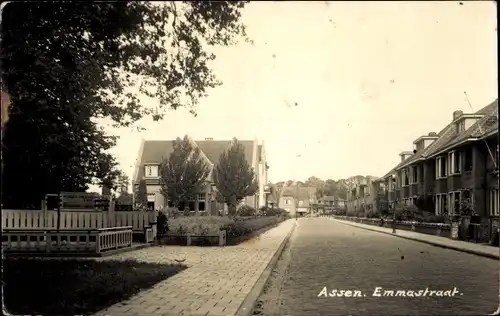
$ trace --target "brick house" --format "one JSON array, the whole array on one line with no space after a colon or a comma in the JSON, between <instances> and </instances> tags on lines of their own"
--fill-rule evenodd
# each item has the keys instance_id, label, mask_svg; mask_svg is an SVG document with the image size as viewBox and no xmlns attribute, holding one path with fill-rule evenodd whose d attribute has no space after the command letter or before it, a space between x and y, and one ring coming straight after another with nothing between
<instances>
[{"instance_id":1,"label":"brick house","mask_svg":"<svg viewBox=\"0 0 500 316\"><path fill-rule=\"evenodd\" d=\"M494 160L498 161L497 142L498 122L498 100L474 113L465 114L461 111L455 111L449 124L438 133L431 133L420 137L414 141L414 151L409 156L406 152L401 154L401 162L380 180L388 187L388 198L391 205L395 202L409 205L416 204L421 208L433 212L437 215L453 215L458 213L460 202L467 200L471 202L477 216L473 218L480 224L490 227L493 222L493 217L498 216L498 191L497 180L494 174Z\"/></svg>"},{"instance_id":2,"label":"brick house","mask_svg":"<svg viewBox=\"0 0 500 316\"><path fill-rule=\"evenodd\" d=\"M146 184L148 199L148 207L157 209L173 204L167 198L160 193L161 186L160 185L159 169L161 162L173 152L173 140L157 141L153 141L143 140L140 147L133 179L134 187L136 190L140 181L144 180ZM269 167L266 161L266 154L264 142L260 142L257 139L253 140L242 140L238 142L243 146L247 162L253 167L255 173L259 184L259 189L255 195L246 197L241 204L258 208L265 205L266 201L266 197L269 193L268 178L268 171ZM192 210L197 211L205 211L211 214L216 214L221 210L227 211L227 205L215 201L214 194L216 189L213 183L213 176L211 171L205 182L205 188L198 195L196 199L182 203L181 208L188 207ZM209 137L204 140L200 141L191 140L193 145L200 149L202 158L213 168L218 162L220 155L231 146L232 140L214 140Z\"/></svg>"},{"instance_id":3,"label":"brick house","mask_svg":"<svg viewBox=\"0 0 500 316\"><path fill-rule=\"evenodd\" d=\"M370 176L365 177L355 176L347 179L348 185L347 198L345 202L346 207L348 212L359 211L368 211L373 209L377 195L378 195L379 187L376 177Z\"/></svg>"}]
</instances>

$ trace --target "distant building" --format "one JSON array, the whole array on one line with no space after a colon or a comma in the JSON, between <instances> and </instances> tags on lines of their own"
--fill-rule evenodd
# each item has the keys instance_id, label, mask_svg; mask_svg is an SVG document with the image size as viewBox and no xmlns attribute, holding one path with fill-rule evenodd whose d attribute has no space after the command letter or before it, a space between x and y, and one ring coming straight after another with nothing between
<instances>
[{"instance_id":1,"label":"distant building","mask_svg":"<svg viewBox=\"0 0 500 316\"><path fill-rule=\"evenodd\" d=\"M299 216L303 216L306 214L311 213L313 209L313 205L317 203L316 195L317 189L313 187L302 187L295 184L291 184L293 185L283 187L281 191L279 202L279 207L284 209L292 216L298 215Z\"/></svg>"}]
</instances>

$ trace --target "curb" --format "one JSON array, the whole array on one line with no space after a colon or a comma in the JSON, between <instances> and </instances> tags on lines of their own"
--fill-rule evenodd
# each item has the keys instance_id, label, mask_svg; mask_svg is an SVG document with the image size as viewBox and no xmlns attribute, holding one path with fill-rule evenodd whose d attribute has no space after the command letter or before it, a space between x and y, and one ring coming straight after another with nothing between
<instances>
[{"instance_id":1,"label":"curb","mask_svg":"<svg viewBox=\"0 0 500 316\"><path fill-rule=\"evenodd\" d=\"M436 242L424 240L416 238L398 235L391 232L386 232L359 226L353 225L347 222L341 220L333 219L334 220L345 225L362 229L372 231L389 235L398 237L404 239L415 241L431 245L437 247L453 250L470 254L491 259L498 260L500 259L500 254L492 254L478 251L469 249L465 249L458 247L450 245L441 244Z\"/></svg>"},{"instance_id":2,"label":"curb","mask_svg":"<svg viewBox=\"0 0 500 316\"><path fill-rule=\"evenodd\" d=\"M297 221L295 221L292 227L287 235L281 243L259 278L252 288L247 296L238 309L234 316L251 316L257 300L262 293L264 289L266 283L285 248L292 234L297 226Z\"/></svg>"}]
</instances>

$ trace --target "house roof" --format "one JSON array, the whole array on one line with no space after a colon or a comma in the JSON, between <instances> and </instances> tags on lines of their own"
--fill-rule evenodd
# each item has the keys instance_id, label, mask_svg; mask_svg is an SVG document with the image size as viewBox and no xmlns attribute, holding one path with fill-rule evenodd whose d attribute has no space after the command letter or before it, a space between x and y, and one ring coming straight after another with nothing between
<instances>
[{"instance_id":1,"label":"house roof","mask_svg":"<svg viewBox=\"0 0 500 316\"><path fill-rule=\"evenodd\" d=\"M448 150L459 145L463 142L469 139L475 139L479 138L483 136L487 133L486 130L490 130L498 126L498 121L497 100L487 106L474 113L477 115L482 115L481 119L480 117L471 127L457 134L454 129L447 138L448 141L444 143L433 151L427 154L427 157L431 157L440 153L446 150Z\"/></svg>"},{"instance_id":2,"label":"house roof","mask_svg":"<svg viewBox=\"0 0 500 316\"><path fill-rule=\"evenodd\" d=\"M454 123L450 123L442 130L438 134L438 138L428 146L425 148L416 152L416 153L409 157L404 161L396 166L391 172L392 173L417 161L420 159L424 159L434 152L440 148L442 148L443 144L447 143L452 136L455 131Z\"/></svg>"},{"instance_id":3,"label":"house roof","mask_svg":"<svg viewBox=\"0 0 500 316\"><path fill-rule=\"evenodd\" d=\"M290 186L282 188L281 196L284 196L296 198L297 196L297 189L298 191L298 196L299 200L308 200L312 196L314 199L317 189L314 187L300 187L299 185L298 190L296 186Z\"/></svg>"},{"instance_id":4,"label":"house roof","mask_svg":"<svg viewBox=\"0 0 500 316\"><path fill-rule=\"evenodd\" d=\"M398 164L385 175L381 178L383 179L387 178L396 171L413 163L421 159L425 159L433 156L447 149L450 149L464 141L470 138L478 138L493 131L498 128L498 117L497 104L498 99L473 114L484 115L466 130L460 133L456 133L456 128L454 122L449 123L449 124L437 134L438 138L426 148L417 152Z\"/></svg>"},{"instance_id":5,"label":"house roof","mask_svg":"<svg viewBox=\"0 0 500 316\"><path fill-rule=\"evenodd\" d=\"M334 196L324 196L320 198L319 201L335 201L340 200L340 199Z\"/></svg>"},{"instance_id":6,"label":"house roof","mask_svg":"<svg viewBox=\"0 0 500 316\"><path fill-rule=\"evenodd\" d=\"M160 141L154 140L148 140L144 142L142 155L140 163L141 168L139 168L137 178L134 180L142 179L144 171L142 166L149 163L154 164L159 164L173 152L173 140L164 140ZM230 140L203 140L201 141L194 141L198 147L213 164L217 164L221 153L230 148L232 141ZM253 150L254 141L244 140L239 140L239 143L243 146L245 153L245 157L249 164L252 164Z\"/></svg>"}]
</instances>

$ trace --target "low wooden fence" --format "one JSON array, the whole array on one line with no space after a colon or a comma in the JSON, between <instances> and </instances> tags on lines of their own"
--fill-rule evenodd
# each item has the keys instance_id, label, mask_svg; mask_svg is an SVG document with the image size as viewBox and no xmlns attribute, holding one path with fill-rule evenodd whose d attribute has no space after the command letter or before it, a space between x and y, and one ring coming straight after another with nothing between
<instances>
[{"instance_id":1,"label":"low wooden fence","mask_svg":"<svg viewBox=\"0 0 500 316\"><path fill-rule=\"evenodd\" d=\"M132 245L132 226L119 227L84 230L55 230L33 229L26 230L20 229L7 229L2 231L2 249L7 253L80 253L100 253L108 250L131 247Z\"/></svg>"},{"instance_id":2,"label":"low wooden fence","mask_svg":"<svg viewBox=\"0 0 500 316\"><path fill-rule=\"evenodd\" d=\"M396 221L395 228L401 230L414 231L420 233L445 237L451 237L451 225L442 223L425 223L406 221ZM333 216L333 218L351 221L359 223L382 227L392 228L392 219L384 219L382 222L380 218L363 218L343 216Z\"/></svg>"},{"instance_id":3,"label":"low wooden fence","mask_svg":"<svg viewBox=\"0 0 500 316\"><path fill-rule=\"evenodd\" d=\"M61 211L60 230L85 229L97 229L115 227L131 226L133 231L143 232L144 228L149 226L156 221L156 212L152 211L145 211L129 212L125 211L115 212L98 211L97 210L67 210ZM57 229L58 219L57 211L27 210L12 210L6 209L2 211L2 230L7 229L42 229L46 230Z\"/></svg>"}]
</instances>

